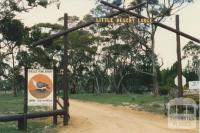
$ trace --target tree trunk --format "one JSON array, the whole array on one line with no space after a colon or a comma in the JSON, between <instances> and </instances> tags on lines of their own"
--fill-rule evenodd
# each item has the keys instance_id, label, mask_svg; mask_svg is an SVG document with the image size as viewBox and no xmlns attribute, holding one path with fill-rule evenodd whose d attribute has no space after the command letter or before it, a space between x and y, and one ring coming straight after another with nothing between
<instances>
[{"instance_id":1,"label":"tree trunk","mask_svg":"<svg viewBox=\"0 0 200 133\"><path fill-rule=\"evenodd\" d=\"M17 91L15 81L15 69L14 71L15 63L14 54L12 50L12 62L13 74L12 78L13 86L13 94L16 98L17 94Z\"/></svg>"},{"instance_id":2,"label":"tree trunk","mask_svg":"<svg viewBox=\"0 0 200 133\"><path fill-rule=\"evenodd\" d=\"M155 28L153 24L151 25L152 29L152 33L151 37L152 45L152 59L153 73L153 81L154 95L158 96L159 94L159 86L158 82L157 73L155 59Z\"/></svg>"},{"instance_id":3,"label":"tree trunk","mask_svg":"<svg viewBox=\"0 0 200 133\"><path fill-rule=\"evenodd\" d=\"M97 93L101 92L100 91L100 89L98 79L95 74L95 78L97 89Z\"/></svg>"},{"instance_id":4,"label":"tree trunk","mask_svg":"<svg viewBox=\"0 0 200 133\"><path fill-rule=\"evenodd\" d=\"M93 83L92 92L94 95L95 91L95 80L93 78Z\"/></svg>"},{"instance_id":5,"label":"tree trunk","mask_svg":"<svg viewBox=\"0 0 200 133\"><path fill-rule=\"evenodd\" d=\"M200 81L200 61L197 69L198 80Z\"/></svg>"},{"instance_id":6,"label":"tree trunk","mask_svg":"<svg viewBox=\"0 0 200 133\"><path fill-rule=\"evenodd\" d=\"M117 89L120 95L121 94L123 93L123 87L121 87L123 79L128 75L131 75L126 73L125 75L122 75L119 81L117 87Z\"/></svg>"},{"instance_id":7,"label":"tree trunk","mask_svg":"<svg viewBox=\"0 0 200 133\"><path fill-rule=\"evenodd\" d=\"M71 94L76 94L77 93L76 88L76 83L73 82L72 85L71 90Z\"/></svg>"},{"instance_id":8,"label":"tree trunk","mask_svg":"<svg viewBox=\"0 0 200 133\"><path fill-rule=\"evenodd\" d=\"M121 94L123 93L123 88L121 86L122 80L123 80L125 76L122 76L119 81L117 87L118 93Z\"/></svg>"}]
</instances>

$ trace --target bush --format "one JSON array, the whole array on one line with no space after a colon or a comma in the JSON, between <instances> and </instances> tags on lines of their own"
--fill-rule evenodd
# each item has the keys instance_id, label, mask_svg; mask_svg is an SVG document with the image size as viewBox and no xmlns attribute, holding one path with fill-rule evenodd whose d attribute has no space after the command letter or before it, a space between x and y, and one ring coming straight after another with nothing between
<instances>
[{"instance_id":1,"label":"bush","mask_svg":"<svg viewBox=\"0 0 200 133\"><path fill-rule=\"evenodd\" d=\"M161 105L157 103L153 103L152 106L154 108L161 108L162 106Z\"/></svg>"},{"instance_id":2,"label":"bush","mask_svg":"<svg viewBox=\"0 0 200 133\"><path fill-rule=\"evenodd\" d=\"M160 95L168 95L171 87L169 86L160 86Z\"/></svg>"}]
</instances>

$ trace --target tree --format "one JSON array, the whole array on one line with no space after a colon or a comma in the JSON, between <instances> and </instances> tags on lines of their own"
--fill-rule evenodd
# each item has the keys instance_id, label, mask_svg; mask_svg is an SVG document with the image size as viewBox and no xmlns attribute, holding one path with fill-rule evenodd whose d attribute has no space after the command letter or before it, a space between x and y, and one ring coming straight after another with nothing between
<instances>
[{"instance_id":1,"label":"tree","mask_svg":"<svg viewBox=\"0 0 200 133\"><path fill-rule=\"evenodd\" d=\"M94 33L101 33L101 36L104 36L105 41L103 42L110 51L105 56L113 59L108 62L113 65L109 65L114 67L112 73L121 73L119 69L115 72L114 70L119 66L125 66L134 56L135 62L133 63L127 65L131 66L143 73L149 74L148 76L153 74L154 92L155 96L159 94L158 78L159 70L162 65L159 64L157 56L154 51L155 45L155 35L157 27L155 25L141 24L140 25L128 24L121 25L119 24L114 25L112 24L100 24L95 26L99 28L93 28ZM153 19L159 22L163 21L166 17L171 15L179 9L182 5L186 3L191 2L191 0L186 1L182 0L171 0L166 2L165 0L163 2L156 0L149 0L147 6L142 7L135 10L138 14L144 14ZM92 9L92 14L97 17L105 15L113 10L109 8L102 5L98 5L93 11ZM129 49L125 53L131 54L127 56L119 52L119 48L121 51L121 46L125 45L129 45ZM145 1L137 0L130 3L134 6ZM132 53L128 51L130 48L136 54L131 56ZM119 62L120 59L123 59L124 56L125 64ZM118 76L118 81L120 81L120 85L122 80ZM119 16L127 16L126 14L122 14ZM112 55L112 51L115 51L115 54ZM117 75L115 75L113 79L117 78ZM126 74L129 70L125 70ZM123 78L122 74L118 74ZM116 48L115 45L119 45Z\"/></svg>"},{"instance_id":2,"label":"tree","mask_svg":"<svg viewBox=\"0 0 200 133\"><path fill-rule=\"evenodd\" d=\"M80 31L76 31L70 34L69 34L68 38L70 43L69 56L69 66L71 71L71 75L70 75L75 88L79 88L78 87L77 85L84 86L84 83L86 86L86 82L89 80L87 75L88 75L91 70L92 63L94 58L93 58L96 52L96 48L93 46L92 45L95 39L93 35L87 31L83 30L78 30ZM87 78L84 77L86 76Z\"/></svg>"},{"instance_id":3,"label":"tree","mask_svg":"<svg viewBox=\"0 0 200 133\"><path fill-rule=\"evenodd\" d=\"M89 77L91 70L92 62L95 56L96 50L95 46L92 46L93 42L94 42L95 38L89 31L85 30L80 30L69 34L68 36L69 44L69 66L68 70L70 74L70 84L71 92L76 93L76 90L82 86L82 88L88 83L90 79ZM24 51L18 56L21 63L26 62L24 61L29 61L29 66L36 66L40 65L44 67L48 67L47 65L41 65L47 62L49 64L51 64L50 58L56 56L52 53L56 53L57 62L59 62L58 69L63 69L63 62L64 58L63 54L63 37L61 37L49 43L42 45L44 46L46 51L44 53L44 48L42 47L38 47L36 48L29 46L29 50L28 53ZM32 42L40 39L54 32L57 32L63 29L62 25L56 24L44 23L40 23L32 27L29 34L31 35L28 40ZM69 26L78 24L79 20L79 18L75 16L69 16ZM43 30L40 28L45 28L48 33L40 32ZM59 22L63 20L63 18L59 18ZM33 64L33 62L37 62L39 64ZM43 55L45 55L44 58L43 57L42 59Z\"/></svg>"},{"instance_id":4,"label":"tree","mask_svg":"<svg viewBox=\"0 0 200 133\"><path fill-rule=\"evenodd\" d=\"M3 67L0 67L0 72L1 70L0 77L1 79L6 78L10 78L13 83L12 82L15 97L17 95L16 88L15 77L17 77L17 75L16 75L20 69L16 66L15 59L16 54L20 51L20 47L24 44L24 39L28 32L27 32L26 28L23 23L19 20L15 19L16 12L17 13L23 12L27 12L31 9L37 6L41 6L46 7L48 4L48 2L43 0L35 1L37 0L20 0L16 1L12 0L2 0L0 3L0 61ZM5 68L7 68L7 72L3 70L5 70ZM8 62L12 59L11 63ZM11 65L13 67L7 67Z\"/></svg>"},{"instance_id":5,"label":"tree","mask_svg":"<svg viewBox=\"0 0 200 133\"><path fill-rule=\"evenodd\" d=\"M186 3L191 2L191 0L186 1L184 0L171 0L167 2L164 0L164 2L162 3L157 0L150 0L150 4L147 6L146 11L149 18L152 18L158 22L162 22L168 16L170 16L174 13L172 12L177 12L177 8L178 10L182 5ZM154 84L155 94L158 95L159 91L157 76L157 72L155 68L155 51L154 53L155 45L155 35L157 28L158 27L152 24L151 27L151 34L152 52L152 58L153 66L154 80Z\"/></svg>"},{"instance_id":6,"label":"tree","mask_svg":"<svg viewBox=\"0 0 200 133\"><path fill-rule=\"evenodd\" d=\"M176 97L178 96L178 91L175 86L174 81L175 77L177 76L177 72L178 68L177 62L175 62L169 69L165 69L161 71L160 84L161 88L160 86L160 94L165 95L171 94Z\"/></svg>"},{"instance_id":7,"label":"tree","mask_svg":"<svg viewBox=\"0 0 200 133\"><path fill-rule=\"evenodd\" d=\"M103 39L100 40L102 40L101 45L103 44L104 50L102 54L104 54L105 60L101 63L105 63L107 59L105 58L110 58L108 62L109 64L107 69L111 72L111 75L113 75L111 83L113 85L117 93L122 93L122 87L125 85L121 84L124 78L129 75L134 74L128 72L127 68L131 68L131 67L138 71L142 72L143 71L144 73L140 75L144 75L145 72L149 74L148 76L151 75L151 69L149 69L149 66L151 66L150 59L151 50L149 44L150 39L148 30L148 27L144 25L128 24L100 24L98 25L94 25L97 27L92 29L94 33L100 33L100 34ZM97 6L97 8L91 12L95 15L98 16L104 15L106 11L106 7ZM125 14L122 14L121 17L129 17ZM113 68L108 67L109 65Z\"/></svg>"},{"instance_id":8,"label":"tree","mask_svg":"<svg viewBox=\"0 0 200 133\"><path fill-rule=\"evenodd\" d=\"M58 62L54 59L56 58L59 58L59 56L62 44L61 45L60 40L50 41L43 44L42 46L38 47L31 46L30 44L38 40L48 36L53 32L55 32L59 31L62 27L63 26L56 24L44 23L40 23L38 24L37 24L28 29L28 31L27 35L25 39L26 49L19 52L17 56L17 60L19 61L19 65L22 66L32 68L40 68L38 67L52 68L55 63ZM43 29L46 32L42 32Z\"/></svg>"},{"instance_id":9,"label":"tree","mask_svg":"<svg viewBox=\"0 0 200 133\"><path fill-rule=\"evenodd\" d=\"M1 57L2 61L9 55L11 55L12 65L11 74L9 74L11 77L13 84L14 96L18 95L17 94L15 85L15 81L16 79L14 78L16 74L15 74L17 69L15 67L15 53L17 49L16 49L17 47L20 48L20 46L22 43L24 37L26 33L25 30L24 25L18 20L10 18L2 18L4 19L0 20L1 25L0 26L0 32L2 36L1 47L2 48L7 51L3 53L1 53Z\"/></svg>"},{"instance_id":10,"label":"tree","mask_svg":"<svg viewBox=\"0 0 200 133\"><path fill-rule=\"evenodd\" d=\"M184 46L183 51L184 52L183 59L188 61L188 63L186 67L186 71L190 72L194 72L198 75L199 81L200 79L200 45L195 44L195 43L191 41L189 42Z\"/></svg>"}]
</instances>

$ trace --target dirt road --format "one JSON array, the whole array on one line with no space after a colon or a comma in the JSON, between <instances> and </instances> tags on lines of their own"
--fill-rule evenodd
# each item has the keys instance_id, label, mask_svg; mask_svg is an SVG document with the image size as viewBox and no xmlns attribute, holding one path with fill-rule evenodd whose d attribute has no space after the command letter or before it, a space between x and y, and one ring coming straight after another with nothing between
<instances>
[{"instance_id":1,"label":"dirt road","mask_svg":"<svg viewBox=\"0 0 200 133\"><path fill-rule=\"evenodd\" d=\"M164 116L138 111L132 110L128 108L122 107L115 107L111 105L107 105L95 103L87 102L83 102L75 100L70 100L70 111L71 119L68 127L66 128L60 129L62 130L58 133L196 133L199 131L195 130L176 130L168 129L167 126L167 118Z\"/></svg>"}]
</instances>

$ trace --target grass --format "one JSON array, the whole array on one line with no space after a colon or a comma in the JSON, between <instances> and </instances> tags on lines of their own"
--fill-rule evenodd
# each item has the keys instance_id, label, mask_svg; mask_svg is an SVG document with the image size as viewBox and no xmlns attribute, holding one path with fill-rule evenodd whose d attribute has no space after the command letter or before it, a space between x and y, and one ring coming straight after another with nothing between
<instances>
[{"instance_id":1,"label":"grass","mask_svg":"<svg viewBox=\"0 0 200 133\"><path fill-rule=\"evenodd\" d=\"M29 120L28 123L28 128L27 132L30 133L56 133L58 128L52 127L54 126L49 126L49 124L51 123L47 122L50 123L48 124L43 120L37 121L39 120ZM5 123L0 123L0 133L24 133L24 132L17 130L17 122L7 122Z\"/></svg>"},{"instance_id":2,"label":"grass","mask_svg":"<svg viewBox=\"0 0 200 133\"><path fill-rule=\"evenodd\" d=\"M137 94L127 95L126 94L120 95L114 94L110 93L112 94L76 94L70 95L70 98L74 99L78 99L78 100L95 102L105 104L120 105L129 106L134 109L139 110L140 110L157 113L164 113L164 109L163 104L164 106L164 101L165 97L161 96L155 96L148 94L141 95Z\"/></svg>"},{"instance_id":3,"label":"grass","mask_svg":"<svg viewBox=\"0 0 200 133\"><path fill-rule=\"evenodd\" d=\"M14 97L11 95L0 95L0 114L7 114L22 113L23 111L23 98L22 96ZM42 118L40 119L28 120L28 133L56 133L58 129L59 126L57 127L50 126L52 125L52 118ZM22 132L17 130L17 122L0 122L0 133L24 133Z\"/></svg>"},{"instance_id":4,"label":"grass","mask_svg":"<svg viewBox=\"0 0 200 133\"><path fill-rule=\"evenodd\" d=\"M11 96L13 95L1 95L0 98L0 113L18 113L22 112L23 108L23 99L21 96L15 97Z\"/></svg>"}]
</instances>

